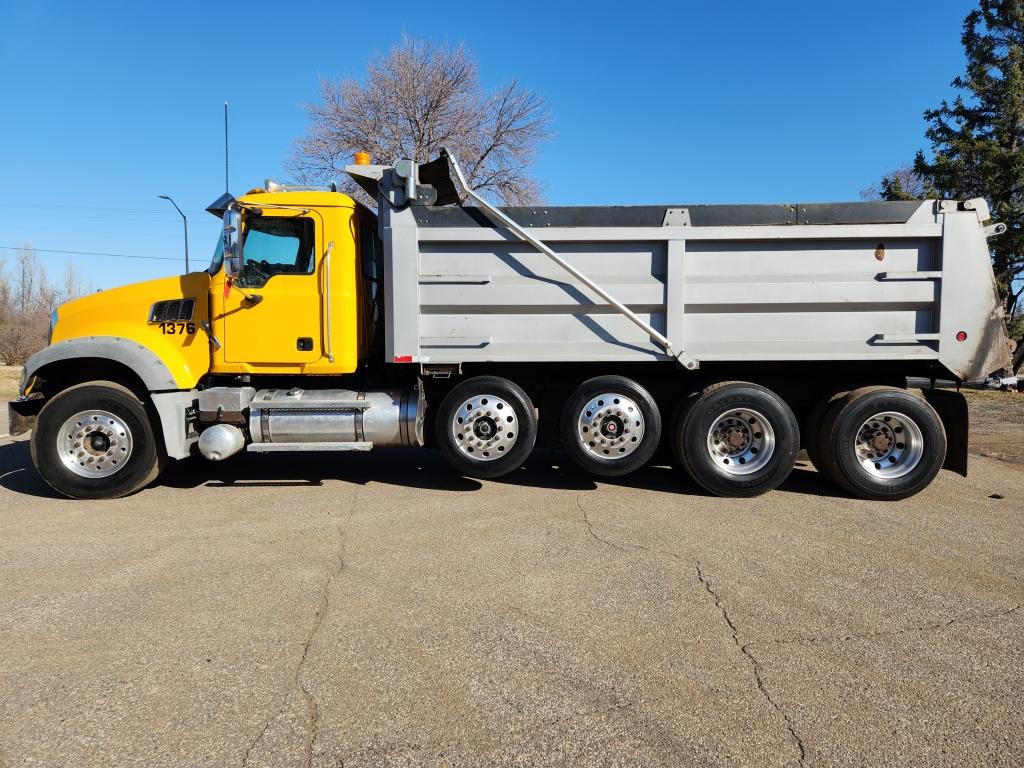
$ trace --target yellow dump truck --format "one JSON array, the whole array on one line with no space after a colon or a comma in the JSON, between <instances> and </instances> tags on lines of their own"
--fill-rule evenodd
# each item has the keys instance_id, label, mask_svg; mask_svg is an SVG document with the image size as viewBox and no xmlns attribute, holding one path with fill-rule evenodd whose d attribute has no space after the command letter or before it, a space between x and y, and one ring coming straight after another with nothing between
<instances>
[{"instance_id":1,"label":"yellow dump truck","mask_svg":"<svg viewBox=\"0 0 1024 768\"><path fill-rule=\"evenodd\" d=\"M25 365L20 397L9 405L12 435L31 430L32 457L40 474L55 489L74 498L117 497L153 482L167 462L196 455L220 461L240 452L362 451L381 446L437 446L458 473L496 478L520 467L538 443L561 447L585 470L604 476L626 475L649 463L659 450L711 494L749 497L775 488L788 476L802 445L825 475L865 499L899 499L923 489L942 467L966 472L967 418L962 396L931 388L922 399L906 391L907 377L977 379L1008 364L1009 349L985 239L1000 233L983 200L878 203L497 208L468 187L455 158L446 153L430 163L354 164L347 171L377 201L376 212L338 191L288 188L272 183L236 199L227 194L208 209L223 220L223 233L208 270L109 290L62 305L53 315L50 344Z\"/></svg>"}]
</instances>

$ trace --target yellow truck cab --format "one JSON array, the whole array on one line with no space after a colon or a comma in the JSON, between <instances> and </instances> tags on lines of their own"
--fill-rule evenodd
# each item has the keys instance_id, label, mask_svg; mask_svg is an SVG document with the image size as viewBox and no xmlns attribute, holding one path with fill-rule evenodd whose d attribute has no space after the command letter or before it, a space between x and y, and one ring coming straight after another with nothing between
<instances>
[{"instance_id":1,"label":"yellow truck cab","mask_svg":"<svg viewBox=\"0 0 1024 768\"><path fill-rule=\"evenodd\" d=\"M498 208L473 190L450 152L431 162L371 166L364 156L345 170L377 204L376 213L342 192L267 185L237 199L225 194L208 209L223 220L222 237L208 270L109 290L65 304L54 315L50 344L26 363L19 399L9 405L12 435L31 430L32 458L42 477L61 493L81 499L132 494L152 481L168 461L198 455L215 462L243 452L364 451L383 446L424 446L430 438L457 472L481 478L505 476L524 464L538 441L563 448L580 467L599 476L624 476L646 465L662 445L689 476L712 494L741 497L765 493L785 481L802 446L828 478L863 498L893 500L919 492L943 468L966 472L967 410L960 394L931 388L920 398L906 391L908 378L977 380L1009 363L1009 347L985 239L1001 233L984 200L875 203Z\"/></svg>"},{"instance_id":2,"label":"yellow truck cab","mask_svg":"<svg viewBox=\"0 0 1024 768\"><path fill-rule=\"evenodd\" d=\"M52 318L50 345L30 359L23 372L21 399L10 406L12 435L33 427L32 455L44 478L62 492L74 496L113 496L133 492L153 479L168 458L185 458L199 437L185 415L195 408L200 383L223 375L240 382L250 377L326 377L352 374L373 349L375 318L380 312L381 253L375 215L346 194L324 191L253 191L237 200L221 199L238 229L248 256L240 273L230 277L224 265L224 241L220 241L208 270L129 285L93 294L60 306Z\"/></svg>"}]
</instances>

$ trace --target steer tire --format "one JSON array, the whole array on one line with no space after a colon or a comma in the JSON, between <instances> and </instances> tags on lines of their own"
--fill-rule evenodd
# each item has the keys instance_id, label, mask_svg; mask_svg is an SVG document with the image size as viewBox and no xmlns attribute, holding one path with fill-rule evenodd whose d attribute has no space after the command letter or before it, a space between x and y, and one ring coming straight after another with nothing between
<instances>
[{"instance_id":1,"label":"steer tire","mask_svg":"<svg viewBox=\"0 0 1024 768\"><path fill-rule=\"evenodd\" d=\"M76 499L116 498L132 494L152 483L166 464L166 455L146 407L130 390L114 382L94 381L70 387L48 400L39 413L31 438L30 446L33 462L44 481L61 494Z\"/></svg>"},{"instance_id":2,"label":"steer tire","mask_svg":"<svg viewBox=\"0 0 1024 768\"><path fill-rule=\"evenodd\" d=\"M538 427L534 405L525 391L509 380L494 376L481 376L468 379L455 386L442 401L435 419L435 436L443 456L457 471L466 476L485 479L503 476L519 468L529 456L536 441Z\"/></svg>"}]
</instances>

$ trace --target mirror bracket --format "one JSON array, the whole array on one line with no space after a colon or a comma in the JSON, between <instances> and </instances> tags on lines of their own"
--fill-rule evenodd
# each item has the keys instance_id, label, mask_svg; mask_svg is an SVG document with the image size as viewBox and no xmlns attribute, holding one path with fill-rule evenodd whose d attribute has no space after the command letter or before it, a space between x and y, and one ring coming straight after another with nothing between
<instances>
[{"instance_id":1,"label":"mirror bracket","mask_svg":"<svg viewBox=\"0 0 1024 768\"><path fill-rule=\"evenodd\" d=\"M244 267L241 238L242 216L236 204L232 202L226 209L223 216L224 225L222 232L225 273L230 279L236 279L242 275Z\"/></svg>"}]
</instances>

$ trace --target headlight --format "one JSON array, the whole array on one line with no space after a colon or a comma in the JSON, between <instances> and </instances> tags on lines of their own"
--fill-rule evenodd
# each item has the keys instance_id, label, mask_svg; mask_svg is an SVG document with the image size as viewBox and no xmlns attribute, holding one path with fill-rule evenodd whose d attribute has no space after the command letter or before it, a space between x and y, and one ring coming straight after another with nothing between
<instances>
[{"instance_id":1,"label":"headlight","mask_svg":"<svg viewBox=\"0 0 1024 768\"><path fill-rule=\"evenodd\" d=\"M58 318L58 314L55 308L50 315L49 327L47 341L47 346L51 343L55 327L57 323Z\"/></svg>"}]
</instances>

